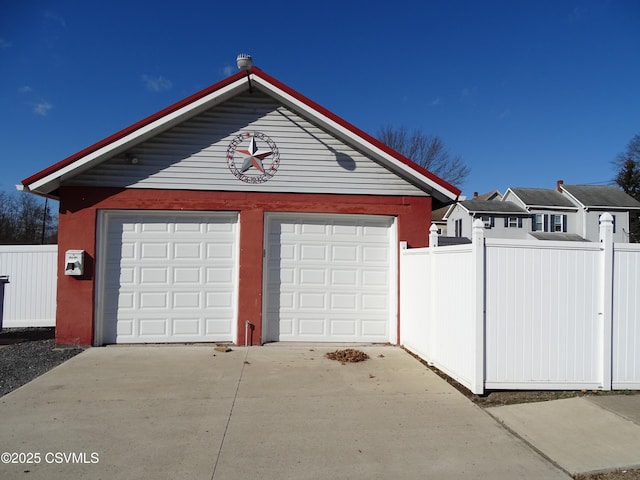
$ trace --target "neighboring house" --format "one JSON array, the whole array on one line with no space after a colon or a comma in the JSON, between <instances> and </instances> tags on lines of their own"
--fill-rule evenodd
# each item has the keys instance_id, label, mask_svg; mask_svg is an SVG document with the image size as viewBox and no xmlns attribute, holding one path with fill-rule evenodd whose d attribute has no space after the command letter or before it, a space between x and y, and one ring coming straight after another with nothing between
<instances>
[{"instance_id":1,"label":"neighboring house","mask_svg":"<svg viewBox=\"0 0 640 480\"><path fill-rule=\"evenodd\" d=\"M450 237L459 237L471 238L473 220L478 218L483 220L485 228L485 238L517 238L522 239L526 238L531 228L531 217L528 211L511 202L505 202L497 200L480 200L472 199L458 202L450 207L446 215L448 232Z\"/></svg>"},{"instance_id":2,"label":"neighboring house","mask_svg":"<svg viewBox=\"0 0 640 480\"><path fill-rule=\"evenodd\" d=\"M493 190L493 191L485 193L486 194L479 195L478 192L474 192L473 200L490 201L501 201L503 197L501 193L497 190Z\"/></svg>"},{"instance_id":3,"label":"neighboring house","mask_svg":"<svg viewBox=\"0 0 640 480\"><path fill-rule=\"evenodd\" d=\"M640 211L640 203L636 200L615 186L599 186L565 185L559 181L559 186L564 194L574 202L579 208L576 217L576 226L575 231L583 237L592 241L597 241L599 236L599 225L600 217L605 211L613 216L613 242L627 243L631 240L629 236L630 228L630 211Z\"/></svg>"},{"instance_id":4,"label":"neighboring house","mask_svg":"<svg viewBox=\"0 0 640 480\"><path fill-rule=\"evenodd\" d=\"M629 211L640 211L640 203L615 186L598 186L566 185L559 180L556 189L528 188L509 188L503 196L495 195L495 191L481 196L474 195L474 200L462 201L450 206L444 217L447 222L447 235L451 237L463 237L470 238L472 222L476 218L482 218L487 229L485 238L533 238L541 240L588 241L599 242L599 218L605 212L612 214L614 221L614 242L629 243Z\"/></svg>"},{"instance_id":5,"label":"neighboring house","mask_svg":"<svg viewBox=\"0 0 640 480\"><path fill-rule=\"evenodd\" d=\"M438 234L446 237L448 234L447 225L447 221L445 217L446 214L449 210L450 206L445 206L440 208L433 210L431 219L431 223L436 225L438 228Z\"/></svg>"},{"instance_id":6,"label":"neighboring house","mask_svg":"<svg viewBox=\"0 0 640 480\"><path fill-rule=\"evenodd\" d=\"M568 198L556 190L536 188L509 188L503 198L503 202L514 203L531 214L531 227L529 231L533 237L542 240L585 240L582 236L577 236L576 225L578 207Z\"/></svg>"},{"instance_id":7,"label":"neighboring house","mask_svg":"<svg viewBox=\"0 0 640 480\"><path fill-rule=\"evenodd\" d=\"M432 209L455 201L461 191L260 70L252 66L169 107L23 180L23 190L60 200L56 337L59 344L155 343L232 341L242 345L278 341L398 342L399 325L398 242L416 247L427 246Z\"/></svg>"}]
</instances>

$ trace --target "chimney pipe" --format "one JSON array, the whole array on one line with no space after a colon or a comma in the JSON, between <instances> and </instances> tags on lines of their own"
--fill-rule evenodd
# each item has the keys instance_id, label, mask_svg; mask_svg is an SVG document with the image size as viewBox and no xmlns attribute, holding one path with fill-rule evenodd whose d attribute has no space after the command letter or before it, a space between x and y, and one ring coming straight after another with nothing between
<instances>
[{"instance_id":1,"label":"chimney pipe","mask_svg":"<svg viewBox=\"0 0 640 480\"><path fill-rule=\"evenodd\" d=\"M562 193L562 188L561 188L564 183L563 180L557 180L557 191L561 193Z\"/></svg>"},{"instance_id":2,"label":"chimney pipe","mask_svg":"<svg viewBox=\"0 0 640 480\"><path fill-rule=\"evenodd\" d=\"M473 197L474 199L478 197L478 193L476 190L473 194Z\"/></svg>"}]
</instances>

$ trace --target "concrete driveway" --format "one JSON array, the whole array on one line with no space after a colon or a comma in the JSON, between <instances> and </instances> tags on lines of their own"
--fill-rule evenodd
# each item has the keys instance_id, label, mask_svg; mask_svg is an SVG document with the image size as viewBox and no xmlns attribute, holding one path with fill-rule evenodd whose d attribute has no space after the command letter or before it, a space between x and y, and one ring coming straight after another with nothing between
<instances>
[{"instance_id":1,"label":"concrete driveway","mask_svg":"<svg viewBox=\"0 0 640 480\"><path fill-rule=\"evenodd\" d=\"M365 362L342 365L323 356L337 346L275 346L236 348L227 353L215 352L212 346L147 346L92 348L0 400L0 451L11 453L17 463L0 464L0 477L4 479L256 479L428 479L565 479L569 478L466 398L400 348L388 346L360 346L371 358Z\"/></svg>"}]
</instances>

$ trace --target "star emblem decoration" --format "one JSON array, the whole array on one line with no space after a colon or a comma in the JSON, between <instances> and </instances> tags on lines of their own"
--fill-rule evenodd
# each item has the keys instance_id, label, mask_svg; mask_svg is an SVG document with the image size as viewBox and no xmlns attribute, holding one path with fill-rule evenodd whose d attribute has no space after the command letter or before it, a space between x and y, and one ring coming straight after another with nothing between
<instances>
[{"instance_id":1,"label":"star emblem decoration","mask_svg":"<svg viewBox=\"0 0 640 480\"><path fill-rule=\"evenodd\" d=\"M256 142L255 137L251 137L248 149L237 149L236 152L244 156L245 156L242 166L240 170L243 173L247 171L252 167L256 168L261 173L265 173L265 170L262 161L274 153L270 150L260 150Z\"/></svg>"},{"instance_id":2,"label":"star emblem decoration","mask_svg":"<svg viewBox=\"0 0 640 480\"><path fill-rule=\"evenodd\" d=\"M250 184L259 184L269 181L277 172L280 162L280 153L277 145L269 136L257 131L251 132L246 131L238 133L231 141L227 149L226 160L231 173L240 181ZM248 148L241 148L249 141Z\"/></svg>"}]
</instances>

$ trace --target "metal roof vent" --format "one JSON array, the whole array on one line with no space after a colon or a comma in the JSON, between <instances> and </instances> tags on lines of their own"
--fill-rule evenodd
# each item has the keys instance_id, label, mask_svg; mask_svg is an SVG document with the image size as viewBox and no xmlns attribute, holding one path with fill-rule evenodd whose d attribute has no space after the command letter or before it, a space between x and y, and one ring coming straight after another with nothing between
<instances>
[{"instance_id":1,"label":"metal roof vent","mask_svg":"<svg viewBox=\"0 0 640 480\"><path fill-rule=\"evenodd\" d=\"M251 55L242 53L238 55L236 60L238 69L243 70L249 70L252 66L252 59Z\"/></svg>"}]
</instances>

